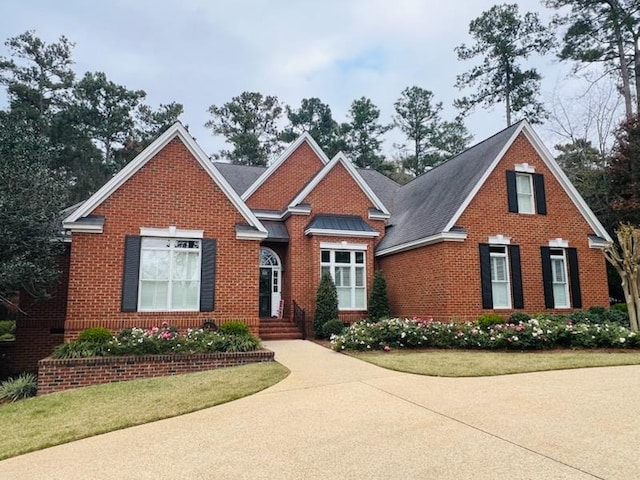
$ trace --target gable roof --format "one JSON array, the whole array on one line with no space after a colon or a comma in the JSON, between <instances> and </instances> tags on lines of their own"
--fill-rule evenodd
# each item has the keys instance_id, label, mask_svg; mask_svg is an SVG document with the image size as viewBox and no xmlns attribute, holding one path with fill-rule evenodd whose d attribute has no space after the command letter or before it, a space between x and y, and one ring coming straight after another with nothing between
<instances>
[{"instance_id":1,"label":"gable roof","mask_svg":"<svg viewBox=\"0 0 640 480\"><path fill-rule=\"evenodd\" d=\"M358 171L342 152L338 152L330 162L326 164L296 196L289 204L287 208L293 208L302 203L311 192L327 175L337 164L342 164L350 175L370 200L375 208L379 210L384 215L389 216L390 212L374 192L364 180Z\"/></svg>"},{"instance_id":2,"label":"gable roof","mask_svg":"<svg viewBox=\"0 0 640 480\"><path fill-rule=\"evenodd\" d=\"M122 169L77 209L70 214L63 222L64 228L72 228L74 223L87 216L138 171L159 152L175 138L179 138L203 169L207 172L214 182L225 194L251 227L255 230L257 236L268 235L265 228L241 199L225 178L213 164L208 157L181 123L177 122L166 131L146 148L133 160Z\"/></svg>"},{"instance_id":3,"label":"gable roof","mask_svg":"<svg viewBox=\"0 0 640 480\"><path fill-rule=\"evenodd\" d=\"M387 208L388 210L392 211L394 198L401 187L402 186L390 178L374 169L364 168L357 168L358 172L371 189Z\"/></svg>"},{"instance_id":4,"label":"gable roof","mask_svg":"<svg viewBox=\"0 0 640 480\"><path fill-rule=\"evenodd\" d=\"M213 162L214 165L226 179L237 194L241 196L267 169L267 167L242 165L220 162Z\"/></svg>"},{"instance_id":5,"label":"gable roof","mask_svg":"<svg viewBox=\"0 0 640 480\"><path fill-rule=\"evenodd\" d=\"M304 143L306 142L325 166L329 161L329 159L317 143L308 132L305 132L289 145L271 165L253 182L249 188L245 190L241 197L245 201L277 170L283 162Z\"/></svg>"},{"instance_id":6,"label":"gable roof","mask_svg":"<svg viewBox=\"0 0 640 480\"><path fill-rule=\"evenodd\" d=\"M529 124L524 120L509 127L468 149L401 187L394 198L393 211L385 235L377 247L376 255L384 255L420 246L427 243L432 239L451 234L452 239L460 239L461 232L456 226L457 221L520 133L524 133L534 148L597 235L609 239L607 232L572 185Z\"/></svg>"}]
</instances>

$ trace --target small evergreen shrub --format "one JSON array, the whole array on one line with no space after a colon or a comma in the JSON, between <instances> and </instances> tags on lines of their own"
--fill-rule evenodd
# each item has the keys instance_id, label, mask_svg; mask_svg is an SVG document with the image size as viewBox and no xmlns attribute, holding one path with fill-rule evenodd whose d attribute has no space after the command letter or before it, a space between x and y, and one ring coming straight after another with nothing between
<instances>
[{"instance_id":1,"label":"small evergreen shrub","mask_svg":"<svg viewBox=\"0 0 640 480\"><path fill-rule=\"evenodd\" d=\"M31 373L23 373L15 378L10 378L0 384L0 401L14 402L18 400L35 396L37 392L37 376Z\"/></svg>"},{"instance_id":2,"label":"small evergreen shrub","mask_svg":"<svg viewBox=\"0 0 640 480\"><path fill-rule=\"evenodd\" d=\"M390 308L387 293L386 281L381 270L377 270L374 276L372 289L368 301L368 318L373 321L376 321L390 316Z\"/></svg>"},{"instance_id":3,"label":"small evergreen shrub","mask_svg":"<svg viewBox=\"0 0 640 480\"><path fill-rule=\"evenodd\" d=\"M326 322L323 327L323 336L326 338L331 338L332 335L339 335L344 331L345 327L342 321L338 319L333 319Z\"/></svg>"},{"instance_id":4,"label":"small evergreen shrub","mask_svg":"<svg viewBox=\"0 0 640 480\"><path fill-rule=\"evenodd\" d=\"M221 334L230 335L251 335L250 329L249 329L248 325L243 322L239 321L232 321L225 323L220 326L219 331Z\"/></svg>"},{"instance_id":5,"label":"small evergreen shrub","mask_svg":"<svg viewBox=\"0 0 640 480\"><path fill-rule=\"evenodd\" d=\"M338 302L336 286L330 274L325 273L322 277L317 290L316 301L316 307L314 319L314 332L317 337L322 338L324 334L323 329L324 325L329 321L338 317Z\"/></svg>"},{"instance_id":6,"label":"small evergreen shrub","mask_svg":"<svg viewBox=\"0 0 640 480\"><path fill-rule=\"evenodd\" d=\"M109 342L113 339L113 335L109 329L102 327L92 327L82 331L78 336L77 340L80 342L105 343Z\"/></svg>"},{"instance_id":7,"label":"small evergreen shrub","mask_svg":"<svg viewBox=\"0 0 640 480\"><path fill-rule=\"evenodd\" d=\"M12 320L4 320L0 322L0 340L11 340L15 339L16 322Z\"/></svg>"},{"instance_id":8,"label":"small evergreen shrub","mask_svg":"<svg viewBox=\"0 0 640 480\"><path fill-rule=\"evenodd\" d=\"M606 318L609 322L620 325L626 327L630 327L630 321L629 316L626 310L621 310L612 308L606 312Z\"/></svg>"},{"instance_id":9,"label":"small evergreen shrub","mask_svg":"<svg viewBox=\"0 0 640 480\"><path fill-rule=\"evenodd\" d=\"M504 318L500 315L492 313L488 314L484 314L477 318L475 323L483 327L487 327L492 325L504 323Z\"/></svg>"},{"instance_id":10,"label":"small evergreen shrub","mask_svg":"<svg viewBox=\"0 0 640 480\"><path fill-rule=\"evenodd\" d=\"M514 312L509 316L508 323L515 323L524 322L528 321L531 317L527 314L522 312Z\"/></svg>"},{"instance_id":11,"label":"small evergreen shrub","mask_svg":"<svg viewBox=\"0 0 640 480\"><path fill-rule=\"evenodd\" d=\"M625 312L626 314L628 311L628 305L625 303L617 303L612 305L611 305L610 309L612 310Z\"/></svg>"}]
</instances>

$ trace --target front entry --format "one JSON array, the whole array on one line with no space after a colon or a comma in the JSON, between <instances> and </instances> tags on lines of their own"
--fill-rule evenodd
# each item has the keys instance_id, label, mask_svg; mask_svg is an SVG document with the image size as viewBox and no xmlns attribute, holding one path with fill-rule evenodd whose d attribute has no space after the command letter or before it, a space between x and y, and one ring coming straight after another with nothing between
<instances>
[{"instance_id":1,"label":"front entry","mask_svg":"<svg viewBox=\"0 0 640 480\"><path fill-rule=\"evenodd\" d=\"M260 252L259 298L259 316L262 318L277 317L281 317L281 290L281 264L278 255L271 249L263 247Z\"/></svg>"}]
</instances>

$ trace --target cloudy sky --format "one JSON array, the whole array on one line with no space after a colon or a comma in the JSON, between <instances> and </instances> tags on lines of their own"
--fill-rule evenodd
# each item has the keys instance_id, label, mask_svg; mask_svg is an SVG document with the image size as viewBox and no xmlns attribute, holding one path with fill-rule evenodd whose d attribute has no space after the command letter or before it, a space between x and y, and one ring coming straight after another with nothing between
<instances>
[{"instance_id":1,"label":"cloudy sky","mask_svg":"<svg viewBox=\"0 0 640 480\"><path fill-rule=\"evenodd\" d=\"M464 42L470 43L468 22L497 2L490 0L328 0L319 1L291 0L183 0L179 2L159 0L114 0L98 2L83 0L3 0L0 18L0 38L5 39L31 29L46 42L53 42L63 34L76 44L74 55L76 72L104 71L111 80L132 89L144 89L152 106L175 101L184 104L185 112L182 118L205 151L212 154L223 145L203 125L210 118L207 109L211 104L221 105L243 91L256 91L274 96L296 108L304 97L318 97L331 107L336 120L345 122L348 109L354 99L367 95L381 109L383 122L391 121L394 104L404 87L416 85L433 91L435 98L445 105L445 118L453 118L456 112L450 105L462 93L453 87L457 75L471 67L470 63L457 61L453 48ZM568 84L565 76L570 69L550 56L532 61L544 74L543 98L548 101ZM480 110L468 117L467 126L477 142L507 126L503 110L498 106L495 110ZM551 14L536 0L519 0L520 11L538 11L547 20ZM392 142L402 140L398 134L390 134L384 150L392 154ZM538 130L550 144L554 141L547 126ZM9 53L2 44L0 56Z\"/></svg>"}]
</instances>

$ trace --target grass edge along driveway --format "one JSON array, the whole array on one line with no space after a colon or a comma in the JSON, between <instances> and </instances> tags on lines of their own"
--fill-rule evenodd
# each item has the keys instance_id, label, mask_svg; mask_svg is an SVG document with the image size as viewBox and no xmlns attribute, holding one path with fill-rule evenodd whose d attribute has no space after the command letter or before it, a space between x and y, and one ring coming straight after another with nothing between
<instances>
[{"instance_id":1,"label":"grass edge along driveway","mask_svg":"<svg viewBox=\"0 0 640 480\"><path fill-rule=\"evenodd\" d=\"M70 390L0 405L0 424L4 426L0 438L0 460L25 453L112 431L192 412L248 396L276 384L291 372L278 362L266 362L233 367L229 367L202 372L100 385Z\"/></svg>"},{"instance_id":2,"label":"grass edge along driveway","mask_svg":"<svg viewBox=\"0 0 640 480\"><path fill-rule=\"evenodd\" d=\"M640 352L636 350L563 350L515 352L503 352L472 350L446 350L432 349L430 350L411 350L358 352L350 351L342 352L359 359L387 369L423 375L449 377L471 377L501 375L578 368L631 365L640 364Z\"/></svg>"}]
</instances>

